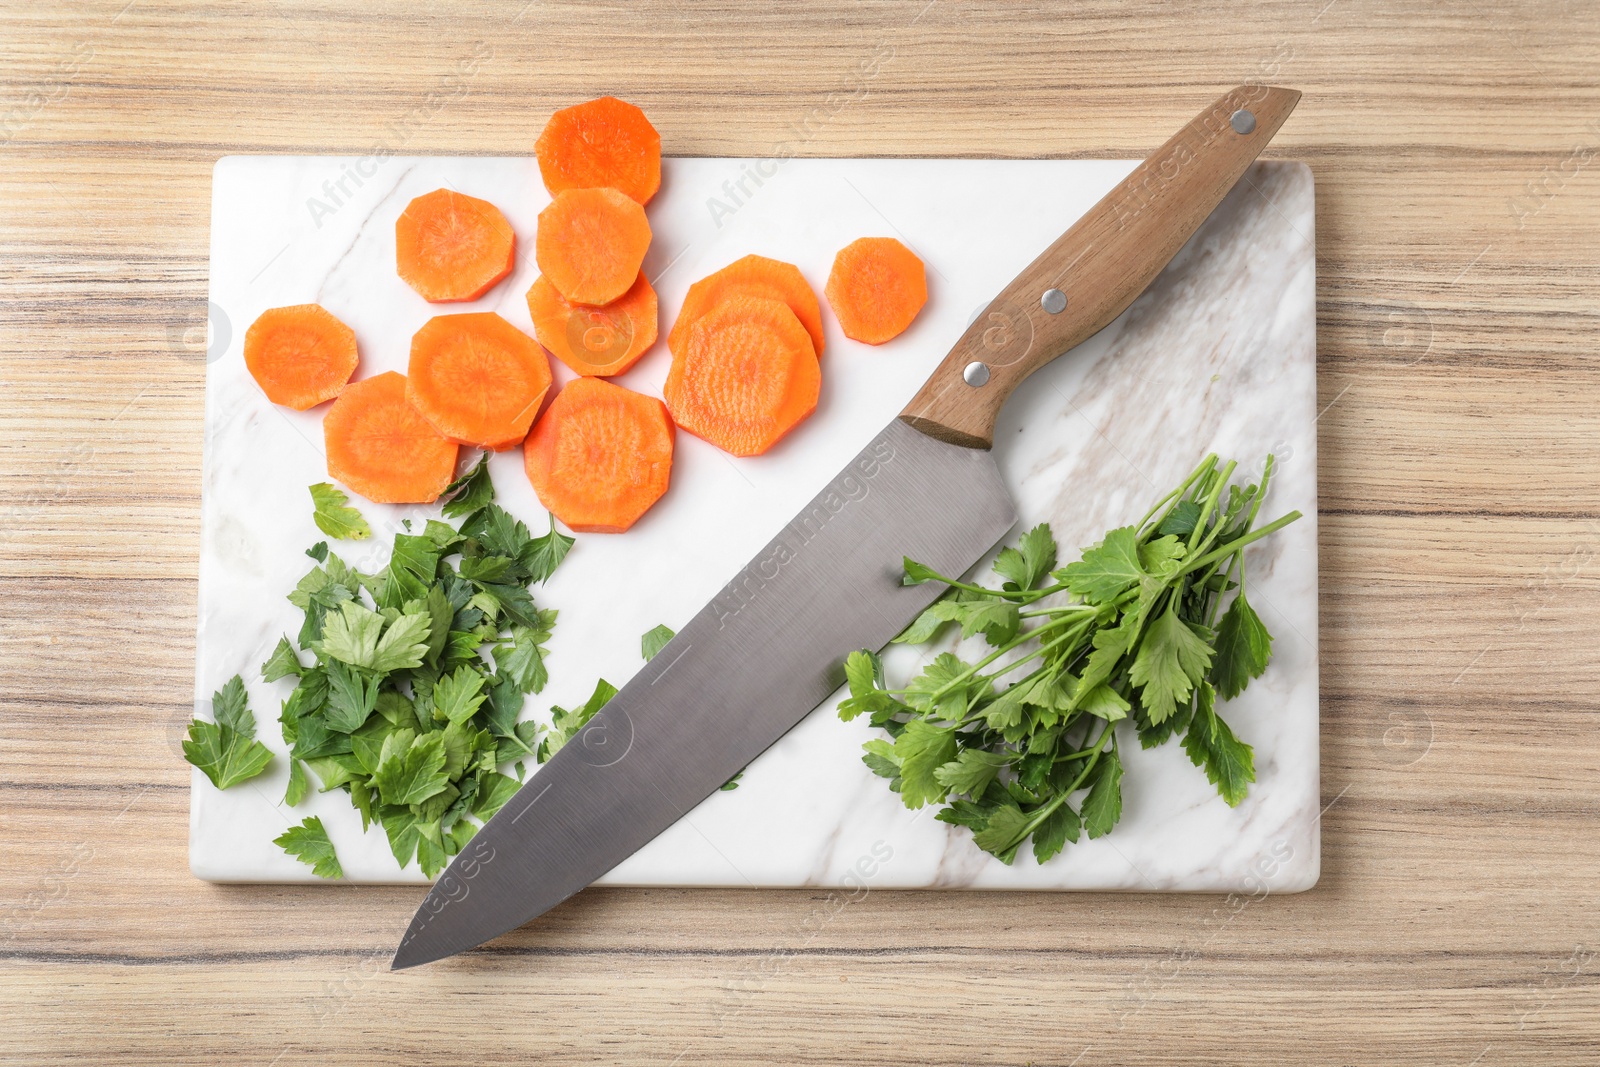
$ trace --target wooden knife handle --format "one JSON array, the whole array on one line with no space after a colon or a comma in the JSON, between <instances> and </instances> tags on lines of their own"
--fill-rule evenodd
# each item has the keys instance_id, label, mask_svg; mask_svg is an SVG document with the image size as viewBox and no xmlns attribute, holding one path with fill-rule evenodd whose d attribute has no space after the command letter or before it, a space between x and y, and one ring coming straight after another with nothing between
<instances>
[{"instance_id":1,"label":"wooden knife handle","mask_svg":"<svg viewBox=\"0 0 1600 1067\"><path fill-rule=\"evenodd\" d=\"M1301 94L1289 89L1245 84L1221 96L1140 165L1013 280L978 316L899 417L928 435L969 448L991 448L996 418L1005 401L1028 375L1103 329L1139 296L1237 182L1293 110Z\"/></svg>"}]
</instances>

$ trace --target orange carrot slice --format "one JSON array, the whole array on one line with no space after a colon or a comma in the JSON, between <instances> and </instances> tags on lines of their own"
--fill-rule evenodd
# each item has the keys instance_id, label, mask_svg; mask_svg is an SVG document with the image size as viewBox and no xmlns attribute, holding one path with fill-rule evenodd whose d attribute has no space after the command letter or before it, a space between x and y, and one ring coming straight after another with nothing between
<instances>
[{"instance_id":1,"label":"orange carrot slice","mask_svg":"<svg viewBox=\"0 0 1600 1067\"><path fill-rule=\"evenodd\" d=\"M249 371L272 402L303 411L338 396L358 366L356 338L352 329L317 304L306 304L269 309L261 314L245 333L244 358Z\"/></svg>"},{"instance_id":2,"label":"orange carrot slice","mask_svg":"<svg viewBox=\"0 0 1600 1067\"><path fill-rule=\"evenodd\" d=\"M667 491L673 455L673 428L662 401L595 378L583 377L566 384L530 433L524 445L525 470L542 504L576 532L624 532Z\"/></svg>"},{"instance_id":3,"label":"orange carrot slice","mask_svg":"<svg viewBox=\"0 0 1600 1067\"><path fill-rule=\"evenodd\" d=\"M717 305L691 326L681 352L675 353L663 393L677 425L738 457L764 453L816 408L820 385L820 369L808 334L791 308L778 300L733 295Z\"/></svg>"},{"instance_id":4,"label":"orange carrot slice","mask_svg":"<svg viewBox=\"0 0 1600 1067\"><path fill-rule=\"evenodd\" d=\"M642 205L652 198L660 184L660 136L639 108L609 95L555 112L535 144L543 182L552 197L573 188L614 187Z\"/></svg>"},{"instance_id":5,"label":"orange carrot slice","mask_svg":"<svg viewBox=\"0 0 1600 1067\"><path fill-rule=\"evenodd\" d=\"M608 188L567 189L539 214L535 254L541 272L569 302L603 306L623 296L636 280L651 239L651 230L642 207L617 190Z\"/></svg>"},{"instance_id":6,"label":"orange carrot slice","mask_svg":"<svg viewBox=\"0 0 1600 1067\"><path fill-rule=\"evenodd\" d=\"M787 304L805 327L812 340L815 353L820 357L824 346L824 335L819 301L814 291L795 265L756 255L748 255L692 284L669 336L669 348L676 354L686 340L691 325L725 298L734 294L774 299Z\"/></svg>"},{"instance_id":7,"label":"orange carrot slice","mask_svg":"<svg viewBox=\"0 0 1600 1067\"><path fill-rule=\"evenodd\" d=\"M514 264L515 234L502 212L489 202L441 188L413 199L396 222L397 273L425 300L438 303L476 300L511 272Z\"/></svg>"},{"instance_id":8,"label":"orange carrot slice","mask_svg":"<svg viewBox=\"0 0 1600 1067\"><path fill-rule=\"evenodd\" d=\"M393 371L349 384L323 419L328 473L334 479L369 500L378 503L431 503L453 479L459 446L440 435L407 399L407 378Z\"/></svg>"},{"instance_id":9,"label":"orange carrot slice","mask_svg":"<svg viewBox=\"0 0 1600 1067\"><path fill-rule=\"evenodd\" d=\"M433 317L413 337L407 383L407 397L440 434L457 442L500 451L512 447L524 438L552 382L548 358L533 340L495 313L467 313Z\"/></svg>"},{"instance_id":10,"label":"orange carrot slice","mask_svg":"<svg viewBox=\"0 0 1600 1067\"><path fill-rule=\"evenodd\" d=\"M619 374L630 368L657 339L658 302L655 292L641 271L631 288L619 299L597 308L570 303L543 275L536 279L526 296L538 342L579 375L604 377Z\"/></svg>"},{"instance_id":11,"label":"orange carrot slice","mask_svg":"<svg viewBox=\"0 0 1600 1067\"><path fill-rule=\"evenodd\" d=\"M870 344L881 344L904 332L925 304L927 295L924 265L920 259L897 239L880 237L858 239L837 253L825 290L828 301L847 337Z\"/></svg>"}]
</instances>

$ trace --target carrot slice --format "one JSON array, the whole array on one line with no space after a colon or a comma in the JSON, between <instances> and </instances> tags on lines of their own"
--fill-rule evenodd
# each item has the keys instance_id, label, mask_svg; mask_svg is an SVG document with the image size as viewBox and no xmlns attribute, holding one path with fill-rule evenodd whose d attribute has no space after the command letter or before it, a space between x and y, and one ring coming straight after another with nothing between
<instances>
[{"instance_id":1,"label":"carrot slice","mask_svg":"<svg viewBox=\"0 0 1600 1067\"><path fill-rule=\"evenodd\" d=\"M642 207L617 190L608 188L588 188L563 191L539 214L535 256L541 271L564 297L577 304L605 305L623 296L636 280L651 239L651 230Z\"/></svg>"},{"instance_id":2,"label":"carrot slice","mask_svg":"<svg viewBox=\"0 0 1600 1067\"><path fill-rule=\"evenodd\" d=\"M624 532L667 491L673 455L673 427L662 401L596 378L582 377L565 385L531 432L524 445L525 470L542 504L573 530L581 532Z\"/></svg>"},{"instance_id":3,"label":"carrot slice","mask_svg":"<svg viewBox=\"0 0 1600 1067\"><path fill-rule=\"evenodd\" d=\"M514 264L515 234L502 212L489 202L441 188L413 199L396 222L397 269L400 277L428 302L459 302L476 300L511 272Z\"/></svg>"},{"instance_id":4,"label":"carrot slice","mask_svg":"<svg viewBox=\"0 0 1600 1067\"><path fill-rule=\"evenodd\" d=\"M548 358L533 340L495 313L467 313L434 317L414 335L408 371L407 397L440 434L457 442L500 451L512 447L524 438L552 382Z\"/></svg>"},{"instance_id":5,"label":"carrot slice","mask_svg":"<svg viewBox=\"0 0 1600 1067\"><path fill-rule=\"evenodd\" d=\"M904 332L925 304L927 295L924 265L920 259L897 239L880 237L858 239L839 252L834 262L825 290L828 301L847 337L870 344L881 344Z\"/></svg>"},{"instance_id":6,"label":"carrot slice","mask_svg":"<svg viewBox=\"0 0 1600 1067\"><path fill-rule=\"evenodd\" d=\"M436 499L453 478L459 446L438 433L407 399L407 377L391 371L348 385L323 418L328 474L334 479L369 500L378 503L430 503Z\"/></svg>"},{"instance_id":7,"label":"carrot slice","mask_svg":"<svg viewBox=\"0 0 1600 1067\"><path fill-rule=\"evenodd\" d=\"M655 292L641 271L631 288L620 298L599 308L572 304L543 275L536 279L526 296L538 342L579 375L604 377L619 374L630 368L657 339L658 300Z\"/></svg>"},{"instance_id":8,"label":"carrot slice","mask_svg":"<svg viewBox=\"0 0 1600 1067\"><path fill-rule=\"evenodd\" d=\"M358 366L356 338L352 329L316 303L269 309L261 314L245 333L244 358L249 371L272 402L303 411L338 396Z\"/></svg>"},{"instance_id":9,"label":"carrot slice","mask_svg":"<svg viewBox=\"0 0 1600 1067\"><path fill-rule=\"evenodd\" d=\"M721 302L691 326L682 351L676 353L663 391L671 413L678 426L739 457L765 452L815 409L820 387L820 367L803 324L785 303L769 299L734 295Z\"/></svg>"},{"instance_id":10,"label":"carrot slice","mask_svg":"<svg viewBox=\"0 0 1600 1067\"><path fill-rule=\"evenodd\" d=\"M676 354L686 340L690 326L708 311L727 297L734 294L774 299L787 304L805 327L812 340L815 354L820 357L824 346L824 335L819 301L813 289L794 265L756 255L748 255L692 284L669 336L669 348Z\"/></svg>"},{"instance_id":11,"label":"carrot slice","mask_svg":"<svg viewBox=\"0 0 1600 1067\"><path fill-rule=\"evenodd\" d=\"M607 95L554 113L536 143L536 153L545 187L553 197L572 188L614 187L641 204L648 202L660 185L660 135L638 107Z\"/></svg>"}]
</instances>

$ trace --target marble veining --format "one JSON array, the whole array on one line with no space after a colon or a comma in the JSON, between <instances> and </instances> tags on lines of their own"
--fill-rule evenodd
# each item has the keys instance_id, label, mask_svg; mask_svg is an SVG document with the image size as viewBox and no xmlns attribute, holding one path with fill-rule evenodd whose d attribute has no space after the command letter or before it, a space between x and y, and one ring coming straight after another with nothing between
<instances>
[{"instance_id":1,"label":"marble veining","mask_svg":"<svg viewBox=\"0 0 1600 1067\"><path fill-rule=\"evenodd\" d=\"M1277 637L1272 668L1224 713L1256 751L1258 781L1241 807L1229 810L1175 743L1150 752L1127 744L1124 817L1113 836L1071 846L1049 864L1004 866L973 847L967 833L905 808L858 760L871 727L837 720L831 699L748 767L738 790L716 793L601 881L612 885L828 886L1280 892L1307 889L1319 876L1319 836L1313 187L1309 169L1294 163L1258 163L1140 300L1102 333L1030 379L1002 413L995 456L1014 493L1023 526L1050 521L1066 554L1138 515L1210 449L1256 471L1270 450L1279 472L1263 516L1299 508L1306 517L1250 552L1251 599ZM412 333L437 312L495 310L531 334L524 295L534 279L535 216L548 200L530 158L369 159L330 213L307 204L359 161L324 157L228 157L216 165L213 199L210 296L231 338L208 366L197 680L200 702L236 671L245 676L264 742L280 755L266 775L223 793L193 773L190 864L198 877L224 881L315 881L270 841L309 814L323 817L351 882L423 882L395 864L379 827L365 832L343 794L314 795L293 810L281 803L289 769L275 719L289 683L262 683L258 669L281 633L296 633L299 614L282 598L310 565L302 551L317 539L305 486L325 478L319 411L296 413L268 404L242 366L243 331L267 307L317 300L356 329L364 375L405 367ZM828 312L819 412L769 455L740 461L680 432L672 489L628 535L586 535L538 598L561 613L550 656L551 682L523 714L581 701L601 675L620 686L640 667L639 635L660 622L677 628L905 403L987 299L1133 167L1132 161L763 160L763 180L729 210L722 183L754 168L751 160L667 159L662 191L648 209L656 237L645 266L660 295L663 339L691 281L750 251L795 262L820 292L836 249L864 234L898 235L928 262L930 303L906 335L878 349L847 341ZM394 274L393 223L412 197L445 185L499 205L519 235L514 274L475 304L430 307ZM355 566L377 568L400 521L437 512L360 503L376 531L373 542L334 545ZM514 450L491 460L502 503L536 527L545 520ZM670 359L662 342L620 381L658 396ZM903 678L934 651L894 648L886 667Z\"/></svg>"}]
</instances>

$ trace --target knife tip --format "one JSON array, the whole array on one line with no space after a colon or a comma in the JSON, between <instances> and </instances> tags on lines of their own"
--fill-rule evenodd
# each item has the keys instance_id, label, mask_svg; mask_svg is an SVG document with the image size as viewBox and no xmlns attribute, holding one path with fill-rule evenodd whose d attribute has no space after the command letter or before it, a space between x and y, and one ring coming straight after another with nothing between
<instances>
[{"instance_id":1,"label":"knife tip","mask_svg":"<svg viewBox=\"0 0 1600 1067\"><path fill-rule=\"evenodd\" d=\"M438 957L429 957L414 948L409 940L400 945L391 961L390 968L391 972L409 969L429 962Z\"/></svg>"},{"instance_id":2,"label":"knife tip","mask_svg":"<svg viewBox=\"0 0 1600 1067\"><path fill-rule=\"evenodd\" d=\"M409 969L439 960L460 951L460 947L443 944L439 938L423 935L415 920L398 947L391 961L390 970L397 971Z\"/></svg>"}]
</instances>

